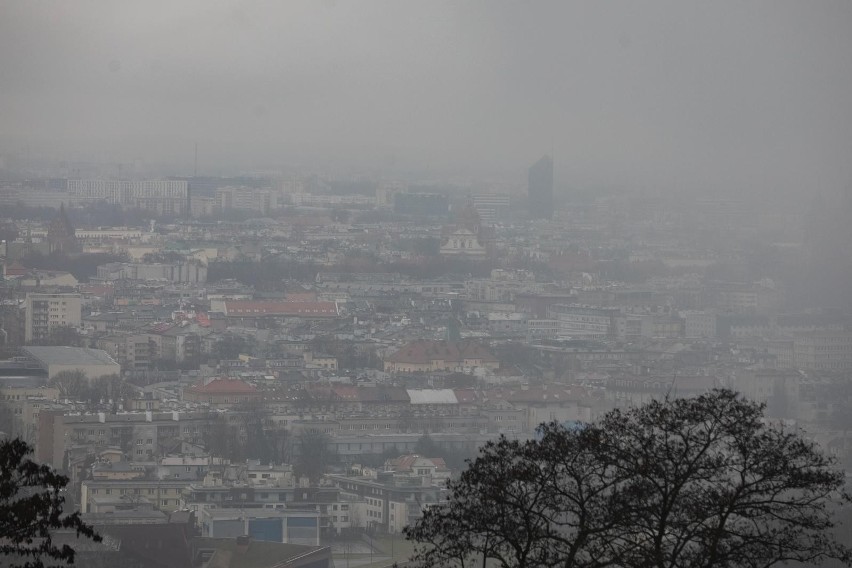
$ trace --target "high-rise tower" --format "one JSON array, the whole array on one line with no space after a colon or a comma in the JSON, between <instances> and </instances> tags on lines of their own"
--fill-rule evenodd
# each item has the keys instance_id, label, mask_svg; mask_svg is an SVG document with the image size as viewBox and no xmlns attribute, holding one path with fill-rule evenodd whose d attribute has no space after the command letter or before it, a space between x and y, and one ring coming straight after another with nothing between
<instances>
[{"instance_id":1,"label":"high-rise tower","mask_svg":"<svg viewBox=\"0 0 852 568\"><path fill-rule=\"evenodd\" d=\"M546 155L529 168L528 175L528 194L529 210L532 218L543 218L550 219L553 215L553 159Z\"/></svg>"}]
</instances>

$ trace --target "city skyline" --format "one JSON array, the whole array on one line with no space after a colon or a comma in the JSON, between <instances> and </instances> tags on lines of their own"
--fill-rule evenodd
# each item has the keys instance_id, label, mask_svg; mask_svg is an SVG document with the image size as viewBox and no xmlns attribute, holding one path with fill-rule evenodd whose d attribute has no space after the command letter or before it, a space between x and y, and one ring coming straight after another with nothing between
<instances>
[{"instance_id":1,"label":"city skyline","mask_svg":"<svg viewBox=\"0 0 852 568\"><path fill-rule=\"evenodd\" d=\"M522 181L526 164L548 151L561 156L556 187L612 188L789 195L847 187L852 183L852 167L843 150L852 145L852 111L846 103L852 91L848 60L852 6L827 2L814 7L786 1L724 6L659 1L642 8L627 2L609 5L551 2L521 5L499 2L399 4L379 1L354 4L297 2L265 7L251 3L233 6L191 2L135 5L7 3L0 19L0 73L4 78L4 95L0 101L0 155L13 162L42 155L70 161L82 159L124 164L164 164L189 176L194 170L194 146L199 145L199 172L297 167L365 171L391 176L410 171L462 176L507 175Z\"/></svg>"}]
</instances>

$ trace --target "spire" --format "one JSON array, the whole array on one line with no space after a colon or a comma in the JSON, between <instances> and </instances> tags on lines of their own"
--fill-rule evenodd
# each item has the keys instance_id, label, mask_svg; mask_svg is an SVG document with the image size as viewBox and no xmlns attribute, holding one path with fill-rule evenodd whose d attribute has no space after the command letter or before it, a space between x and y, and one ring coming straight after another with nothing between
<instances>
[{"instance_id":1,"label":"spire","mask_svg":"<svg viewBox=\"0 0 852 568\"><path fill-rule=\"evenodd\" d=\"M47 237L51 248L51 252L57 251L64 252L71 252L77 250L77 244L75 231L64 207L64 203L61 203L59 213L49 225Z\"/></svg>"}]
</instances>

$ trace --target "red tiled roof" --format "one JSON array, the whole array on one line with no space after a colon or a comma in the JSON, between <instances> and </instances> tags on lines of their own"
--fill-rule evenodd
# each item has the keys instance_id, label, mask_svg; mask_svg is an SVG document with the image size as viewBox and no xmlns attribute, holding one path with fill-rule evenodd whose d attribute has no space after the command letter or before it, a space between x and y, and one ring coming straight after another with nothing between
<instances>
[{"instance_id":1,"label":"red tiled roof","mask_svg":"<svg viewBox=\"0 0 852 568\"><path fill-rule=\"evenodd\" d=\"M255 387L240 380L223 378L221 379L215 379L206 385L200 384L194 385L188 388L187 391L196 394L253 394L258 391Z\"/></svg>"},{"instance_id":2,"label":"red tiled roof","mask_svg":"<svg viewBox=\"0 0 852 568\"><path fill-rule=\"evenodd\" d=\"M10 264L6 266L5 270L6 276L10 277L15 276L21 276L26 275L29 271L29 269L25 267L17 261L15 261Z\"/></svg>"},{"instance_id":3,"label":"red tiled roof","mask_svg":"<svg viewBox=\"0 0 852 568\"><path fill-rule=\"evenodd\" d=\"M434 360L440 360L460 363L467 359L478 359L488 362L494 362L498 360L484 345L470 340L450 341L420 340L406 344L385 359L390 362L399 363L427 364Z\"/></svg>"},{"instance_id":4,"label":"red tiled roof","mask_svg":"<svg viewBox=\"0 0 852 568\"><path fill-rule=\"evenodd\" d=\"M156 334L162 333L171 329L175 324L168 322L162 322L158 323L151 327L149 331Z\"/></svg>"},{"instance_id":5,"label":"red tiled roof","mask_svg":"<svg viewBox=\"0 0 852 568\"><path fill-rule=\"evenodd\" d=\"M390 461L392 466L398 471L409 471L414 463L418 457L417 455L410 454L408 455L404 455Z\"/></svg>"},{"instance_id":6,"label":"red tiled roof","mask_svg":"<svg viewBox=\"0 0 852 568\"><path fill-rule=\"evenodd\" d=\"M358 392L358 388L353 386L338 385L332 388L332 390L336 396L342 400L351 401L356 401L359 399Z\"/></svg>"},{"instance_id":7,"label":"red tiled roof","mask_svg":"<svg viewBox=\"0 0 852 568\"><path fill-rule=\"evenodd\" d=\"M110 296L114 294L114 288L111 286L85 285L81 285L79 289L82 293L95 295L102 296Z\"/></svg>"},{"instance_id":8,"label":"red tiled roof","mask_svg":"<svg viewBox=\"0 0 852 568\"><path fill-rule=\"evenodd\" d=\"M458 402L463 404L467 403L468 404L476 402L478 398L475 391L472 389L454 389L455 396Z\"/></svg>"},{"instance_id":9,"label":"red tiled roof","mask_svg":"<svg viewBox=\"0 0 852 568\"><path fill-rule=\"evenodd\" d=\"M338 317L336 302L318 301L259 301L237 300L235 301L225 301L225 311L228 316L235 317L250 317L270 315L317 317Z\"/></svg>"}]
</instances>

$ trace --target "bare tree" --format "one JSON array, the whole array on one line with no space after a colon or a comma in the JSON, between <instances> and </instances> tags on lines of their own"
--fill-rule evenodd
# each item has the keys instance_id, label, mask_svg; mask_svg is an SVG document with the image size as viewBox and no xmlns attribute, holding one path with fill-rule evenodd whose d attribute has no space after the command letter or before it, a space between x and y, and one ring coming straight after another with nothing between
<instances>
[{"instance_id":1,"label":"bare tree","mask_svg":"<svg viewBox=\"0 0 852 568\"><path fill-rule=\"evenodd\" d=\"M766 568L789 561L815 564L831 558L852 565L852 551L835 540L832 501L847 505L850 499L842 490L845 478L835 461L797 431L774 428L763 419L764 406L746 401L731 391L717 390L699 397L655 402L627 412L613 411L597 423L570 430L555 423L540 427L539 439L523 443L503 439L485 446L459 479L450 483L450 500L428 510L416 524L406 529L407 538L420 542L414 559L425 566L465 565L477 559L495 562L503 567L546 566L576 567L633 566L652 568L732 568L737 567Z\"/></svg>"}]
</instances>

